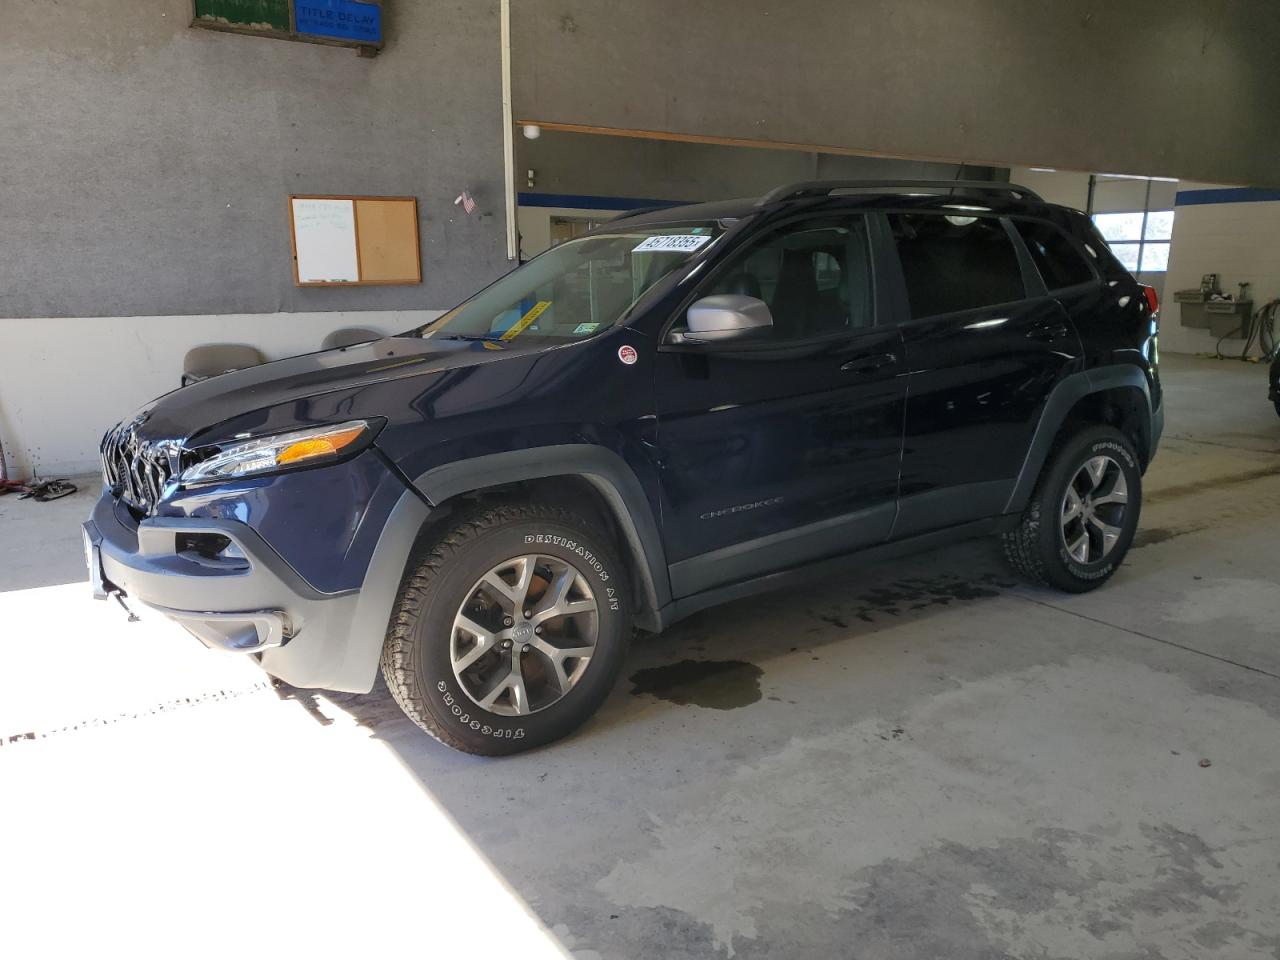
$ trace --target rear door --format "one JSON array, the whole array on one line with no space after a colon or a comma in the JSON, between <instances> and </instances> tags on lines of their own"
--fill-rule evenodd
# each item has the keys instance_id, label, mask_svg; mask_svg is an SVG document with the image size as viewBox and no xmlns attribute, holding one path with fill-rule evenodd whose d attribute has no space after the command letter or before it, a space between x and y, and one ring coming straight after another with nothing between
<instances>
[{"instance_id":1,"label":"rear door","mask_svg":"<svg viewBox=\"0 0 1280 960\"><path fill-rule=\"evenodd\" d=\"M827 216L791 221L751 241L704 282L693 298L733 292L763 299L771 308L775 326L766 338L732 344L660 347L656 382L663 530L674 594L679 597L886 540L894 518L905 394L900 333L894 326L877 326L869 225L863 216Z\"/></svg>"},{"instance_id":2,"label":"rear door","mask_svg":"<svg viewBox=\"0 0 1280 960\"><path fill-rule=\"evenodd\" d=\"M1134 336L1131 324L1126 322L1125 306L1138 291L1132 283L1125 283L1118 290L1103 281L1097 249L1068 234L1060 225L1045 220L1014 218L1012 222L1048 291L1065 309L1084 345L1086 367L1115 362L1114 352L1133 350ZM1098 237L1099 250L1103 241Z\"/></svg>"},{"instance_id":3,"label":"rear door","mask_svg":"<svg viewBox=\"0 0 1280 960\"><path fill-rule=\"evenodd\" d=\"M1003 513L1049 393L1063 378L1081 367L1079 339L1063 306L1047 292L1023 244L1007 221L994 217L929 212L888 214L908 316L901 324L909 377L898 519L892 531L895 539Z\"/></svg>"}]
</instances>

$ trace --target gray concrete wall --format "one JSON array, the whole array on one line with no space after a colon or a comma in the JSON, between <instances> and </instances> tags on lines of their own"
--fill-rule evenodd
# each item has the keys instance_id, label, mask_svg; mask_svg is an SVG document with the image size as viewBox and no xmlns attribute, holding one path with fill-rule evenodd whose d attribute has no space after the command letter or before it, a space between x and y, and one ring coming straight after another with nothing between
<instances>
[{"instance_id":1,"label":"gray concrete wall","mask_svg":"<svg viewBox=\"0 0 1280 960\"><path fill-rule=\"evenodd\" d=\"M547 130L536 140L517 138L517 174L521 192L652 198L666 200L709 200L758 195L784 183L809 179L890 177L952 179L958 171L955 164L908 161L821 154L796 151L604 136ZM1004 178L1005 171L966 167L964 177L974 179ZM529 189L524 178L529 167L536 171L536 185Z\"/></svg>"},{"instance_id":2,"label":"gray concrete wall","mask_svg":"<svg viewBox=\"0 0 1280 960\"><path fill-rule=\"evenodd\" d=\"M387 4L387 48L375 59L360 59L353 50L189 29L190 0L3 0L0 33L0 317L131 316L420 309L450 306L505 269L497 0ZM418 196L424 268L423 285L334 289L296 288L292 281L286 197L293 192ZM464 186L471 190L480 208L469 218L451 203Z\"/></svg>"},{"instance_id":3,"label":"gray concrete wall","mask_svg":"<svg viewBox=\"0 0 1280 960\"><path fill-rule=\"evenodd\" d=\"M1275 50L1280 33L1280 5L1271 0L1018 0L790 0L657 0L628 4L573 0L523 0L513 6L515 108L517 118L602 127L854 148L886 154L1158 175L1263 185L1280 184L1274 149L1280 144L1280 113L1274 106L1280 66Z\"/></svg>"}]
</instances>

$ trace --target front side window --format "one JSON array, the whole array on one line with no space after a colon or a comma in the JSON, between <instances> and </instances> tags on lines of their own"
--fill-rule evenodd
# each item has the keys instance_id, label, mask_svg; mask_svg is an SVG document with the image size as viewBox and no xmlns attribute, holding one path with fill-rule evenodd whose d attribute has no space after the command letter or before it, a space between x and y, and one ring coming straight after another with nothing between
<instances>
[{"instance_id":1,"label":"front side window","mask_svg":"<svg viewBox=\"0 0 1280 960\"><path fill-rule=\"evenodd\" d=\"M889 217L905 280L912 318L921 318L978 308L1022 299L1026 294L1017 254L1012 242L1000 221L991 218L926 214L894 214Z\"/></svg>"},{"instance_id":2,"label":"front side window","mask_svg":"<svg viewBox=\"0 0 1280 960\"><path fill-rule=\"evenodd\" d=\"M422 336L493 341L578 340L597 334L613 325L642 295L662 279L708 249L724 232L718 222L704 221L627 229L624 223L614 230L566 241L520 267L417 332Z\"/></svg>"},{"instance_id":3,"label":"front side window","mask_svg":"<svg viewBox=\"0 0 1280 960\"><path fill-rule=\"evenodd\" d=\"M763 300L769 307L774 323L768 339L775 342L790 342L832 336L873 325L869 247L865 220L859 216L800 221L783 227L753 242L727 264L698 296L741 294Z\"/></svg>"},{"instance_id":4,"label":"front side window","mask_svg":"<svg viewBox=\"0 0 1280 960\"><path fill-rule=\"evenodd\" d=\"M1016 220L1014 224L1025 243L1032 259L1040 273L1048 290L1052 291L1094 280L1094 274L1082 255L1062 232L1048 223Z\"/></svg>"}]
</instances>

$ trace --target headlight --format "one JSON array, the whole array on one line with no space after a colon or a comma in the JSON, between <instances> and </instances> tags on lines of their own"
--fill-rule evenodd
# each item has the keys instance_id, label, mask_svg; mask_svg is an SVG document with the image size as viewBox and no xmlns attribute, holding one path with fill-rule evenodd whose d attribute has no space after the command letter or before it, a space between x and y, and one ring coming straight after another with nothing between
<instances>
[{"instance_id":1,"label":"headlight","mask_svg":"<svg viewBox=\"0 0 1280 960\"><path fill-rule=\"evenodd\" d=\"M180 483L187 484L213 482L266 473L350 455L363 447L372 439L373 429L367 421L357 420L253 439L221 447L210 457L184 470L178 478Z\"/></svg>"}]
</instances>

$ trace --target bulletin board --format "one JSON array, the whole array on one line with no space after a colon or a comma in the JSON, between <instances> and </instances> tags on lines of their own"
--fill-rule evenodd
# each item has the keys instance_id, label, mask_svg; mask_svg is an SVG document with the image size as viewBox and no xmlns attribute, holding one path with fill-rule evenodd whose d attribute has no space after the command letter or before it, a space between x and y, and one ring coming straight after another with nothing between
<instances>
[{"instance_id":1,"label":"bulletin board","mask_svg":"<svg viewBox=\"0 0 1280 960\"><path fill-rule=\"evenodd\" d=\"M319 195L294 195L289 198L293 270L295 283L300 286L416 284L422 281L417 206L416 198Z\"/></svg>"}]
</instances>

